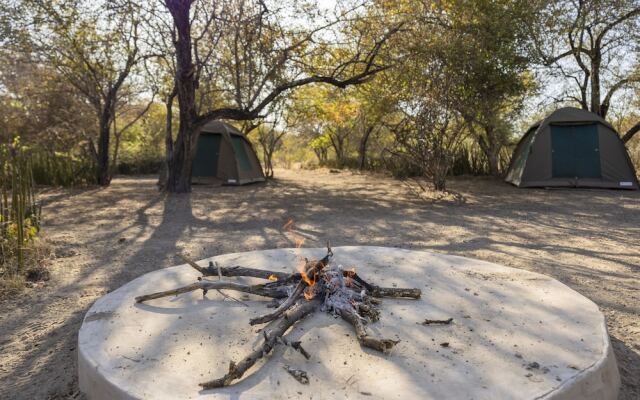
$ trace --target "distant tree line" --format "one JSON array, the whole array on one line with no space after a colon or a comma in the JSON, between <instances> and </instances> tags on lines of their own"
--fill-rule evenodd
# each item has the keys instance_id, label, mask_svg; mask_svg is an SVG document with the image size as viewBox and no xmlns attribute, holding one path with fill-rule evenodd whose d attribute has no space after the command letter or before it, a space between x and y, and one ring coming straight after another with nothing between
<instances>
[{"instance_id":1,"label":"distant tree line","mask_svg":"<svg viewBox=\"0 0 640 400\"><path fill-rule=\"evenodd\" d=\"M313 1L279 2L264 0L166 0L160 1L14 0L0 4L0 139L7 144L19 135L24 145L38 151L43 182L49 169L59 171L49 182L93 182L107 186L118 169L140 172L163 170L159 184L167 192L191 191L191 167L200 130L208 122L219 118L235 124L256 144L267 177L272 177L275 157L281 148L305 148L320 164L361 169L384 169L427 178L438 191L446 188L446 177L455 171L501 175L522 125L542 116L547 109L570 103L613 121L631 150L636 149L640 120L637 103L640 2L636 0L475 0L339 2L333 9L319 8ZM62 173L83 178L78 180L63 178ZM90 179L77 171L89 171Z\"/></svg>"}]
</instances>

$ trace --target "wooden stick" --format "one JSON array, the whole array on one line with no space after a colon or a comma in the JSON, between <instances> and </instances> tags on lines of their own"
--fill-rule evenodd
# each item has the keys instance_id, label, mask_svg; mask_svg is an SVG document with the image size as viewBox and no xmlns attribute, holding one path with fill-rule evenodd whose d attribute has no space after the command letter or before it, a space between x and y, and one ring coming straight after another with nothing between
<instances>
[{"instance_id":1,"label":"wooden stick","mask_svg":"<svg viewBox=\"0 0 640 400\"><path fill-rule=\"evenodd\" d=\"M341 309L339 311L340 316L354 327L358 341L363 346L382 352L387 352L395 346L399 341L387 339L380 339L369 336L360 317L355 312Z\"/></svg>"},{"instance_id":2,"label":"wooden stick","mask_svg":"<svg viewBox=\"0 0 640 400\"><path fill-rule=\"evenodd\" d=\"M217 276L219 272L224 276L229 277L241 277L239 276L254 277L268 280L271 275L279 280L277 281L284 281L288 279L298 280L302 278L299 273L293 273L278 272L238 266L226 267L217 267L211 263L209 267L201 267L196 262L181 254L177 255L186 263L198 271L204 276Z\"/></svg>"},{"instance_id":3,"label":"wooden stick","mask_svg":"<svg viewBox=\"0 0 640 400\"><path fill-rule=\"evenodd\" d=\"M217 292L224 297L230 299L239 303L245 306L246 307L248 307L248 305L240 300L235 298L235 297L228 295L221 290L217 288ZM221 269L218 263L216 262L214 263L217 268L218 272L218 277L219 281L222 281L222 276ZM203 296L206 295L206 291L203 291Z\"/></svg>"},{"instance_id":4,"label":"wooden stick","mask_svg":"<svg viewBox=\"0 0 640 400\"><path fill-rule=\"evenodd\" d=\"M364 280L356 273L352 271L343 271L343 275L352 279L362 287L368 291L371 296L380 298L381 297L400 298L404 297L418 299L421 297L421 290L417 288L396 288L382 287L368 283Z\"/></svg>"},{"instance_id":5,"label":"wooden stick","mask_svg":"<svg viewBox=\"0 0 640 400\"><path fill-rule=\"evenodd\" d=\"M421 290L417 288L394 288L382 287L374 286L374 289L371 293L372 296L382 298L382 297L395 298L406 298L419 299L421 296Z\"/></svg>"},{"instance_id":6,"label":"wooden stick","mask_svg":"<svg viewBox=\"0 0 640 400\"><path fill-rule=\"evenodd\" d=\"M290 342L284 337L278 337L277 342L289 347L290 347L299 352L308 360L311 357L309 353L303 348L300 341ZM265 340L267 340L267 338L265 335ZM264 329L263 332L265 332Z\"/></svg>"},{"instance_id":7,"label":"wooden stick","mask_svg":"<svg viewBox=\"0 0 640 400\"><path fill-rule=\"evenodd\" d=\"M292 294L277 308L272 312L268 314L258 317L254 318L249 321L250 325L254 325L268 322L273 320L279 317L293 305L298 299L302 294L306 286L305 281L299 281Z\"/></svg>"},{"instance_id":8,"label":"wooden stick","mask_svg":"<svg viewBox=\"0 0 640 400\"><path fill-rule=\"evenodd\" d=\"M286 287L282 286L268 287L265 285L246 285L234 282L222 281L217 281L213 282L209 281L199 281L199 282L175 289L168 290L136 297L135 302L140 303L149 300L185 293L200 289L204 291L211 290L224 289L233 290L241 292L253 294L265 297L276 298L287 298L287 292Z\"/></svg>"},{"instance_id":9,"label":"wooden stick","mask_svg":"<svg viewBox=\"0 0 640 400\"><path fill-rule=\"evenodd\" d=\"M264 344L253 351L241 361L237 363L231 362L229 366L229 371L223 377L199 384L204 389L218 388L230 385L233 381L241 378L247 370L251 368L259 359L270 353L275 346L278 338L283 336L289 328L298 321L314 311L322 302L318 299L313 299L309 301L303 300L298 301L294 308L285 313L284 317L271 322L264 330L266 332Z\"/></svg>"},{"instance_id":10,"label":"wooden stick","mask_svg":"<svg viewBox=\"0 0 640 400\"><path fill-rule=\"evenodd\" d=\"M453 318L449 318L445 320L439 320L425 319L422 323L422 325L441 324L446 325L450 324L453 320Z\"/></svg>"}]
</instances>

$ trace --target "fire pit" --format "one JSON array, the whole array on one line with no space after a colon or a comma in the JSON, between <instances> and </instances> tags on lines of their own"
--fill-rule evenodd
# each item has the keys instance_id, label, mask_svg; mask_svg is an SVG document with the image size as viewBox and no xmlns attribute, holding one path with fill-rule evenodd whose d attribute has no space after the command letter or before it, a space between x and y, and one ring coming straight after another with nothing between
<instances>
[{"instance_id":1,"label":"fire pit","mask_svg":"<svg viewBox=\"0 0 640 400\"><path fill-rule=\"evenodd\" d=\"M464 258L377 247L341 247L333 249L283 249L226 255L146 274L97 301L85 318L79 337L79 369L81 389L93 399L167 398L382 398L554 398L615 399L620 382L603 318L594 303L547 276Z\"/></svg>"}]
</instances>

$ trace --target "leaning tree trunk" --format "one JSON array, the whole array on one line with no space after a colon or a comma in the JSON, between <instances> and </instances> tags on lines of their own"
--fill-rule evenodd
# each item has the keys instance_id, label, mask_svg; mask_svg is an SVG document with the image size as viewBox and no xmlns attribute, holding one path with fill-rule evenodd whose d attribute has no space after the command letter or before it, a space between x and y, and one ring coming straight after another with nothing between
<instances>
[{"instance_id":1,"label":"leaning tree trunk","mask_svg":"<svg viewBox=\"0 0 640 400\"><path fill-rule=\"evenodd\" d=\"M486 127L485 131L487 139L481 136L479 139L479 144L481 149L486 157L489 168L489 175L496 177L500 176L499 156L500 150L500 146L496 137L495 136L494 131L492 127Z\"/></svg>"},{"instance_id":2,"label":"leaning tree trunk","mask_svg":"<svg viewBox=\"0 0 640 400\"><path fill-rule=\"evenodd\" d=\"M193 63L189 9L191 3L179 0L167 0L166 5L173 18L177 34L177 39L175 44L176 52L177 68L175 80L177 92L179 109L179 128L172 155L168 163L168 175L165 190L169 192L184 193L191 191L191 181L192 163L195 153L194 149L199 135L199 128L196 123L197 117L195 96L196 88L194 73L195 67Z\"/></svg>"}]
</instances>

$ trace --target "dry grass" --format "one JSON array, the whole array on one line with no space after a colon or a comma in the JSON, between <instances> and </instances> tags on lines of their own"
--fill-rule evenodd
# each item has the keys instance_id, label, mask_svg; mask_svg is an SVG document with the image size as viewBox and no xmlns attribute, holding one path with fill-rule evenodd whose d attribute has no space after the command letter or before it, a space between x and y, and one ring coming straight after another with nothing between
<instances>
[{"instance_id":1,"label":"dry grass","mask_svg":"<svg viewBox=\"0 0 640 400\"><path fill-rule=\"evenodd\" d=\"M26 242L23 248L23 255L24 271L16 272L18 268L16 257L9 257L5 259L5 263L0 268L0 299L19 295L28 286L32 287L50 279L49 266L53 261L54 254L52 246L47 242L46 238L40 236Z\"/></svg>"}]
</instances>

